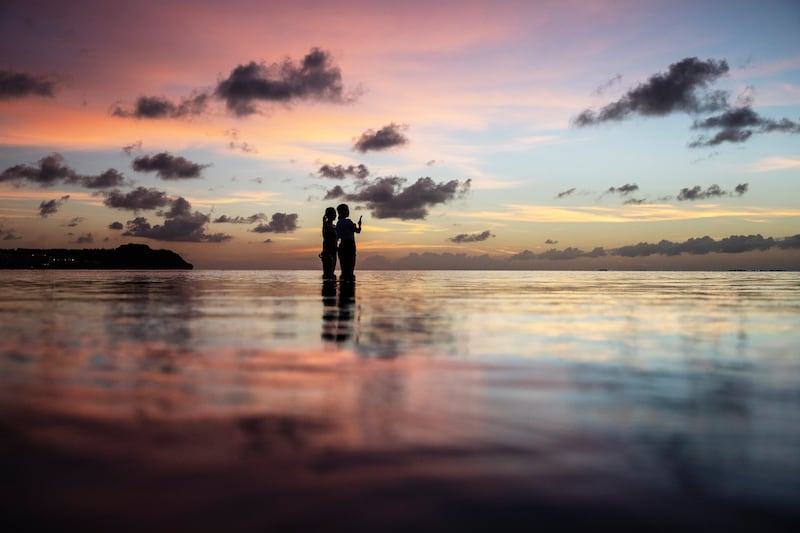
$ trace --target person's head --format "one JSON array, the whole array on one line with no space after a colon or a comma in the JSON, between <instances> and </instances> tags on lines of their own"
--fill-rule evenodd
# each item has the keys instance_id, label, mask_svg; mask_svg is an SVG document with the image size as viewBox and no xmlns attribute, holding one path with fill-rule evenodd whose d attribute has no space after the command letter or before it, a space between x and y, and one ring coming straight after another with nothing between
<instances>
[{"instance_id":1,"label":"person's head","mask_svg":"<svg viewBox=\"0 0 800 533\"><path fill-rule=\"evenodd\" d=\"M339 218L343 219L349 217L350 211L349 213L349 208L347 204L339 204L336 209L337 213L338 211Z\"/></svg>"},{"instance_id":2,"label":"person's head","mask_svg":"<svg viewBox=\"0 0 800 533\"><path fill-rule=\"evenodd\" d=\"M327 207L325 211L325 217L329 220L333 221L336 217L336 210L332 207Z\"/></svg>"}]
</instances>

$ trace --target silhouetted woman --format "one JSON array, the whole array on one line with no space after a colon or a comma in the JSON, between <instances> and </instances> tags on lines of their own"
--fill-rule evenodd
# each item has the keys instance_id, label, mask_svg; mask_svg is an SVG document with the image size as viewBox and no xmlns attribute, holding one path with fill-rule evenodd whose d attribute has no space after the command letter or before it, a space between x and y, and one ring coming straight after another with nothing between
<instances>
[{"instance_id":1,"label":"silhouetted woman","mask_svg":"<svg viewBox=\"0 0 800 533\"><path fill-rule=\"evenodd\" d=\"M330 280L335 280L335 270L337 259L337 234L334 222L336 215L336 210L332 207L328 207L325 212L322 223L322 232L323 242L322 251L319 255L322 261L323 269L323 279Z\"/></svg>"},{"instance_id":2,"label":"silhouetted woman","mask_svg":"<svg viewBox=\"0 0 800 533\"><path fill-rule=\"evenodd\" d=\"M356 255L355 233L361 233L361 217L357 225L349 219L349 207L345 204L340 204L336 209L338 213L338 221L336 225L336 232L340 242L338 252L341 269L341 279L347 281L351 281L355 280L354 271Z\"/></svg>"}]
</instances>

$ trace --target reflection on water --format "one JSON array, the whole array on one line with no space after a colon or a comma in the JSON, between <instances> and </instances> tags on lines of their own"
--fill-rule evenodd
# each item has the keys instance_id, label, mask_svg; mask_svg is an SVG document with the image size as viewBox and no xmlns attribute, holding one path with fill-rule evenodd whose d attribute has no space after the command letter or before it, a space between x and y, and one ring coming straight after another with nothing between
<instances>
[{"instance_id":1,"label":"reflection on water","mask_svg":"<svg viewBox=\"0 0 800 533\"><path fill-rule=\"evenodd\" d=\"M612 526L625 528L781 530L800 521L800 342L796 333L800 311L797 273L431 272L361 272L357 283L322 282L316 272L17 272L0 276L0 450L9 483L2 494L12 520L26 525L66 522L93 529L192 528L260 530L266 528L349 528L502 529L512 525Z\"/></svg>"},{"instance_id":2,"label":"reflection on water","mask_svg":"<svg viewBox=\"0 0 800 533\"><path fill-rule=\"evenodd\" d=\"M322 339L329 341L342 342L346 341L353 335L353 324L355 305L355 291L356 285L354 281L346 281L339 283L329 280L322 281L323 313L323 328ZM338 299L337 296L337 286L338 288Z\"/></svg>"}]
</instances>

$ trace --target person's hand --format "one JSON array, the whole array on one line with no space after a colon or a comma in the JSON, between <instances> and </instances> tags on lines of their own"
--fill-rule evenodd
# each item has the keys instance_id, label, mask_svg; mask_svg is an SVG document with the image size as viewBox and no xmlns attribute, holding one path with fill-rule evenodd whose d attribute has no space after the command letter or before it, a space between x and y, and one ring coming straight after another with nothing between
<instances>
[{"instance_id":1,"label":"person's hand","mask_svg":"<svg viewBox=\"0 0 800 533\"><path fill-rule=\"evenodd\" d=\"M359 217L358 225L361 226L362 220L362 216Z\"/></svg>"}]
</instances>

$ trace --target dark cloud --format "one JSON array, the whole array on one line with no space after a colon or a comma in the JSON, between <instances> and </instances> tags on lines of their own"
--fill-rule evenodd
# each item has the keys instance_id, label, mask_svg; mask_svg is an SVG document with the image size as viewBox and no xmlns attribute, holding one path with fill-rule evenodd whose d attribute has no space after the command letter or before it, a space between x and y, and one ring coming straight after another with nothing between
<instances>
[{"instance_id":1,"label":"dark cloud","mask_svg":"<svg viewBox=\"0 0 800 533\"><path fill-rule=\"evenodd\" d=\"M723 253L732 254L756 251L765 251L773 248L790 249L800 248L800 235L778 239L756 235L733 235L717 240L708 236L697 238L691 238L682 242L674 242L667 240L662 240L657 243L642 242L609 250L598 247L587 253L577 248L568 247L562 250L552 249L538 254L527 249L510 257L512 261L554 260L571 260L581 258L591 258L613 256L629 258L655 255L678 256L682 254L697 255L704 255L714 253Z\"/></svg>"},{"instance_id":2,"label":"dark cloud","mask_svg":"<svg viewBox=\"0 0 800 533\"><path fill-rule=\"evenodd\" d=\"M89 232L79 236L74 242L78 244L90 244L94 242L94 238L91 232Z\"/></svg>"},{"instance_id":3,"label":"dark cloud","mask_svg":"<svg viewBox=\"0 0 800 533\"><path fill-rule=\"evenodd\" d=\"M559 199L572 195L576 190L576 188L571 188L564 191L560 192L556 195L556 198Z\"/></svg>"},{"instance_id":4,"label":"dark cloud","mask_svg":"<svg viewBox=\"0 0 800 533\"><path fill-rule=\"evenodd\" d=\"M584 257L602 257L608 254L602 247L598 247L590 252L585 252L577 248L572 247L568 247L562 250L558 250L554 248L538 254L529 250L525 250L510 257L511 261L551 260L549 261L562 260L572 260Z\"/></svg>"},{"instance_id":5,"label":"dark cloud","mask_svg":"<svg viewBox=\"0 0 800 533\"><path fill-rule=\"evenodd\" d=\"M124 229L124 225L120 222L116 221L109 224L108 228L112 230L120 230Z\"/></svg>"},{"instance_id":6,"label":"dark cloud","mask_svg":"<svg viewBox=\"0 0 800 533\"><path fill-rule=\"evenodd\" d=\"M167 218L175 218L192 214L191 211L191 205L184 197L178 197L169 203L169 209L165 211L160 209L157 213L159 216L163 216Z\"/></svg>"},{"instance_id":7,"label":"dark cloud","mask_svg":"<svg viewBox=\"0 0 800 533\"><path fill-rule=\"evenodd\" d=\"M537 258L537 254L527 249L511 256L510 255L510 259L516 261L520 261L533 260Z\"/></svg>"},{"instance_id":8,"label":"dark cloud","mask_svg":"<svg viewBox=\"0 0 800 533\"><path fill-rule=\"evenodd\" d=\"M19 240L23 238L17 233L15 228L10 227L6 226L5 220L0 219L0 240L4 241Z\"/></svg>"},{"instance_id":9,"label":"dark cloud","mask_svg":"<svg viewBox=\"0 0 800 533\"><path fill-rule=\"evenodd\" d=\"M54 96L55 88L55 82L51 79L45 76L37 76L19 72L14 72L6 70L0 70L0 100L4 100L34 96L50 97Z\"/></svg>"},{"instance_id":10,"label":"dark cloud","mask_svg":"<svg viewBox=\"0 0 800 533\"><path fill-rule=\"evenodd\" d=\"M39 208L40 215L43 219L50 215L57 213L59 209L70 197L69 195L65 195L59 199L55 199L47 201L41 201Z\"/></svg>"},{"instance_id":11,"label":"dark cloud","mask_svg":"<svg viewBox=\"0 0 800 533\"><path fill-rule=\"evenodd\" d=\"M471 186L471 180L460 181L452 180L445 183L436 183L429 177L420 178L410 186L403 187L407 180L399 177L380 177L371 181L361 180L356 183L356 193L346 193L339 185L327 193L325 199L341 198L353 202L364 202L375 218L398 218L403 220L418 219L423 219L427 216L429 208L439 204L443 204L465 195Z\"/></svg>"},{"instance_id":12,"label":"dark cloud","mask_svg":"<svg viewBox=\"0 0 800 533\"><path fill-rule=\"evenodd\" d=\"M141 140L135 141L137 142L122 147L122 150L126 155L131 156L134 151L142 151L143 142Z\"/></svg>"},{"instance_id":13,"label":"dark cloud","mask_svg":"<svg viewBox=\"0 0 800 533\"><path fill-rule=\"evenodd\" d=\"M132 236L164 241L203 242L223 242L233 237L221 233L211 234L205 234L205 225L208 221L208 216L198 213L194 215L181 217L176 219L166 219L163 225L152 225L143 217L138 217L127 222L127 231L122 234L126 236Z\"/></svg>"},{"instance_id":14,"label":"dark cloud","mask_svg":"<svg viewBox=\"0 0 800 533\"><path fill-rule=\"evenodd\" d=\"M777 246L782 249L800 249L800 234L789 237L787 237L778 241L777 242Z\"/></svg>"},{"instance_id":15,"label":"dark cloud","mask_svg":"<svg viewBox=\"0 0 800 533\"><path fill-rule=\"evenodd\" d=\"M269 223L261 223L250 231L258 233L287 233L294 232L297 228L297 224L298 214L289 214L277 212L273 214Z\"/></svg>"},{"instance_id":16,"label":"dark cloud","mask_svg":"<svg viewBox=\"0 0 800 533\"><path fill-rule=\"evenodd\" d=\"M339 68L333 64L331 58L327 52L314 47L298 65L287 58L283 62L270 65L253 62L235 67L226 79L219 81L214 92L215 96L224 100L228 109L238 116L246 116L257 112L256 103L261 102L272 102L287 103L299 99L310 99L338 103L343 103L353 100L344 94L341 72Z\"/></svg>"},{"instance_id":17,"label":"dark cloud","mask_svg":"<svg viewBox=\"0 0 800 533\"><path fill-rule=\"evenodd\" d=\"M124 176L114 169L110 169L97 176L85 175L80 174L65 164L63 156L54 153L40 159L35 166L22 164L7 168L0 176L0 182L7 181L14 182L18 185L25 181L44 187L49 187L59 183L78 185L88 188L100 189L121 186L127 183Z\"/></svg>"},{"instance_id":18,"label":"dark cloud","mask_svg":"<svg viewBox=\"0 0 800 533\"><path fill-rule=\"evenodd\" d=\"M182 118L199 115L205 112L210 99L209 94L199 92L184 98L177 104L164 97L150 96L143 96L139 97L132 109L127 109L118 104L112 106L111 115L126 118L151 119L174 118Z\"/></svg>"},{"instance_id":19,"label":"dark cloud","mask_svg":"<svg viewBox=\"0 0 800 533\"><path fill-rule=\"evenodd\" d=\"M684 253L696 255L704 255L710 253L739 253L751 251L763 251L779 245L773 237L765 238L761 235L735 236L736 235L717 240L707 236L699 238L691 238L686 241L679 243L663 240L656 244L647 243L643 242L635 245L624 246L613 250L612 254L624 257L638 257L658 254L659 255L675 256Z\"/></svg>"},{"instance_id":20,"label":"dark cloud","mask_svg":"<svg viewBox=\"0 0 800 533\"><path fill-rule=\"evenodd\" d=\"M679 255L681 252L680 246L668 240L663 240L656 244L641 242L635 245L631 245L623 246L613 250L613 254L624 257L628 257L647 256L655 254L666 255L670 256ZM707 253L710 249L712 243L706 241L708 240L713 241L713 239L707 238L701 239L691 239L694 250L698 251L694 253Z\"/></svg>"},{"instance_id":21,"label":"dark cloud","mask_svg":"<svg viewBox=\"0 0 800 533\"><path fill-rule=\"evenodd\" d=\"M0 231L0 235L2 235L2 240L6 241L11 240L19 240L23 238L12 230L2 230L4 231Z\"/></svg>"},{"instance_id":22,"label":"dark cloud","mask_svg":"<svg viewBox=\"0 0 800 533\"><path fill-rule=\"evenodd\" d=\"M709 89L710 85L729 71L728 62L711 60L701 61L696 58L687 58L670 66L668 72L654 75L646 82L629 91L620 99L607 105L598 111L584 110L573 121L574 125L581 127L612 121L619 121L636 114L644 116L663 116L675 112L696 113L718 113L717 115L694 121L692 130L717 130L712 135L701 135L689 143L690 148L710 147L726 143L743 143L756 134L771 133L800 133L800 123L786 118L778 120L762 117L752 109L753 97L753 88L749 87L736 99L735 108L728 104L729 92Z\"/></svg>"},{"instance_id":23,"label":"dark cloud","mask_svg":"<svg viewBox=\"0 0 800 533\"><path fill-rule=\"evenodd\" d=\"M751 251L763 251L771 248L776 245L776 241L771 237L765 238L760 235L739 235L724 238L718 241L718 251L722 253L741 253Z\"/></svg>"},{"instance_id":24,"label":"dark cloud","mask_svg":"<svg viewBox=\"0 0 800 533\"><path fill-rule=\"evenodd\" d=\"M637 184L625 184L619 187L613 187L613 186L606 190L604 194L619 194L625 196L640 189Z\"/></svg>"},{"instance_id":25,"label":"dark cloud","mask_svg":"<svg viewBox=\"0 0 800 533\"><path fill-rule=\"evenodd\" d=\"M586 257L604 257L608 254L604 248L602 247L595 247L593 250L585 254Z\"/></svg>"},{"instance_id":26,"label":"dark cloud","mask_svg":"<svg viewBox=\"0 0 800 533\"><path fill-rule=\"evenodd\" d=\"M43 187L48 187L60 182L75 178L76 174L74 170L64 164L64 158L60 154L54 153L39 160L37 166L26 165L22 164L7 168L0 176L0 182L7 181L17 182L28 181Z\"/></svg>"},{"instance_id":27,"label":"dark cloud","mask_svg":"<svg viewBox=\"0 0 800 533\"><path fill-rule=\"evenodd\" d=\"M623 205L640 205L646 203L646 200L643 198L627 198L623 203Z\"/></svg>"},{"instance_id":28,"label":"dark cloud","mask_svg":"<svg viewBox=\"0 0 800 533\"><path fill-rule=\"evenodd\" d=\"M409 128L407 125L400 125L392 123L376 131L371 129L364 132L354 144L353 149L360 152L365 153L369 151L381 151L404 145L410 141L401 133Z\"/></svg>"},{"instance_id":29,"label":"dark cloud","mask_svg":"<svg viewBox=\"0 0 800 533\"><path fill-rule=\"evenodd\" d=\"M125 193L115 190L108 192L104 201L105 206L120 209L126 209L135 211L142 210L151 210L167 206L172 202L165 192L152 188L145 188L140 186L132 191Z\"/></svg>"},{"instance_id":30,"label":"dark cloud","mask_svg":"<svg viewBox=\"0 0 800 533\"><path fill-rule=\"evenodd\" d=\"M682 188L677 197L677 200L682 201L689 201L700 200L718 197L731 196L741 196L747 192L748 188L748 184L738 184L733 193L721 189L718 185L714 184L703 190L701 186L695 186L691 188Z\"/></svg>"},{"instance_id":31,"label":"dark cloud","mask_svg":"<svg viewBox=\"0 0 800 533\"><path fill-rule=\"evenodd\" d=\"M198 90L177 102L161 96L140 96L132 107L118 104L111 105L110 114L121 117L147 119L183 118L204 114L213 97L225 102L227 108L237 116L247 116L258 112L257 106L259 102L288 104L296 100L312 100L339 103L353 102L360 94L360 89L345 94L340 68L334 64L328 52L313 48L299 63L287 58L280 62L271 64L251 62L236 66L225 79L219 80L212 91ZM230 148L248 151L256 151L250 144L233 141Z\"/></svg>"},{"instance_id":32,"label":"dark cloud","mask_svg":"<svg viewBox=\"0 0 800 533\"><path fill-rule=\"evenodd\" d=\"M210 166L209 164L203 165L193 163L182 157L178 156L174 156L167 152L163 152L150 156L142 156L135 159L132 163L132 167L135 171L142 172L156 172L159 177L164 180L170 180L194 178L200 177L202 170Z\"/></svg>"},{"instance_id":33,"label":"dark cloud","mask_svg":"<svg viewBox=\"0 0 800 533\"><path fill-rule=\"evenodd\" d=\"M702 187L698 185L691 188L682 188L677 196L677 200L682 201L691 200L689 201L704 199L715 196L721 196L721 190L718 185L711 185L706 191L702 191Z\"/></svg>"},{"instance_id":34,"label":"dark cloud","mask_svg":"<svg viewBox=\"0 0 800 533\"><path fill-rule=\"evenodd\" d=\"M325 194L324 200L328 200L342 198L347 194L340 185L336 185Z\"/></svg>"},{"instance_id":35,"label":"dark cloud","mask_svg":"<svg viewBox=\"0 0 800 533\"><path fill-rule=\"evenodd\" d=\"M123 175L115 169L110 169L97 176L77 176L73 179L67 180L68 183L75 183L87 188L102 189L122 186L127 184L127 181Z\"/></svg>"},{"instance_id":36,"label":"dark cloud","mask_svg":"<svg viewBox=\"0 0 800 533\"><path fill-rule=\"evenodd\" d=\"M480 233L474 234L460 234L453 237L448 240L455 243L481 242L488 239L491 237L495 237L489 229Z\"/></svg>"},{"instance_id":37,"label":"dark cloud","mask_svg":"<svg viewBox=\"0 0 800 533\"><path fill-rule=\"evenodd\" d=\"M727 107L727 94L720 91L700 92L730 70L726 60L717 61L712 59L704 61L691 57L670 65L667 72L653 75L645 82L630 90L617 101L607 105L598 111L583 110L573 122L578 128L610 121L620 121L634 114L645 116L663 116L676 112L694 113L719 111Z\"/></svg>"},{"instance_id":38,"label":"dark cloud","mask_svg":"<svg viewBox=\"0 0 800 533\"><path fill-rule=\"evenodd\" d=\"M548 244L553 245L558 243L558 241L557 240L547 239L545 242L545 244Z\"/></svg>"},{"instance_id":39,"label":"dark cloud","mask_svg":"<svg viewBox=\"0 0 800 533\"><path fill-rule=\"evenodd\" d=\"M206 234L206 227L210 219L208 215L192 210L190 203L180 196L172 202L169 211L157 213L165 217L163 224L151 225L146 218L140 216L126 222L127 229L122 235L165 241L200 242L223 242L233 237L222 233Z\"/></svg>"},{"instance_id":40,"label":"dark cloud","mask_svg":"<svg viewBox=\"0 0 800 533\"><path fill-rule=\"evenodd\" d=\"M222 215L211 222L213 223L221 223L244 224L251 224L262 220L266 220L267 215L263 213L258 213L247 217L235 216L237 217L231 217L226 215Z\"/></svg>"},{"instance_id":41,"label":"dark cloud","mask_svg":"<svg viewBox=\"0 0 800 533\"><path fill-rule=\"evenodd\" d=\"M586 253L579 249L571 247L568 247L563 250L551 249L544 252L538 255L537 259L558 260L569 260L581 257L585 257Z\"/></svg>"},{"instance_id":42,"label":"dark cloud","mask_svg":"<svg viewBox=\"0 0 800 533\"><path fill-rule=\"evenodd\" d=\"M609 89L622 81L622 75L618 73L596 88L592 93L599 96L603 94Z\"/></svg>"},{"instance_id":43,"label":"dark cloud","mask_svg":"<svg viewBox=\"0 0 800 533\"><path fill-rule=\"evenodd\" d=\"M744 142L755 134L759 134L776 132L783 133L800 133L800 123L792 121L786 118L779 120L770 119L761 116L748 105L727 110L717 115L701 120L696 120L691 129L700 130L707 130L718 129L717 133L710 137L702 135L690 143L689 147L694 148L720 145L725 142L736 143Z\"/></svg>"},{"instance_id":44,"label":"dark cloud","mask_svg":"<svg viewBox=\"0 0 800 533\"><path fill-rule=\"evenodd\" d=\"M69 227L77 227L81 222L85 221L85 217L75 217L70 220L69 222L62 224L62 226Z\"/></svg>"},{"instance_id":45,"label":"dark cloud","mask_svg":"<svg viewBox=\"0 0 800 533\"><path fill-rule=\"evenodd\" d=\"M345 166L341 165L331 166L333 165L324 164L319 168L318 173L320 177L334 179L342 180L348 177L353 177L359 179L364 179L369 176L369 169L363 164Z\"/></svg>"}]
</instances>

